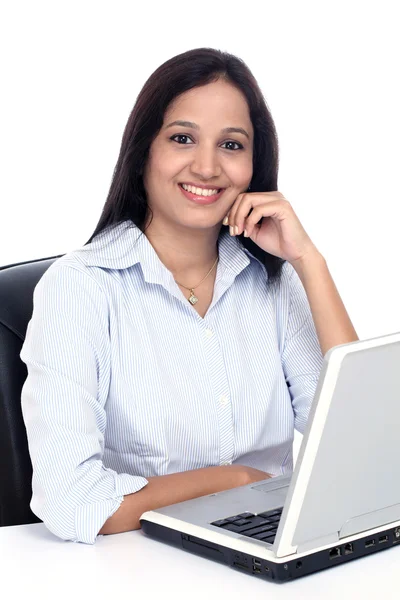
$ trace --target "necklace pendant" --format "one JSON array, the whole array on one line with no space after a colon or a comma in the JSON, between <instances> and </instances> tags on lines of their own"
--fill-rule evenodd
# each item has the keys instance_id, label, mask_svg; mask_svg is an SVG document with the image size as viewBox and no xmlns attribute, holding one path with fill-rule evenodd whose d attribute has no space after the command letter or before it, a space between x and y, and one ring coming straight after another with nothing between
<instances>
[{"instance_id":1,"label":"necklace pendant","mask_svg":"<svg viewBox=\"0 0 400 600\"><path fill-rule=\"evenodd\" d=\"M193 305L197 303L198 302L198 298L194 295L193 290L192 288L191 291L190 289L191 294L188 300Z\"/></svg>"}]
</instances>

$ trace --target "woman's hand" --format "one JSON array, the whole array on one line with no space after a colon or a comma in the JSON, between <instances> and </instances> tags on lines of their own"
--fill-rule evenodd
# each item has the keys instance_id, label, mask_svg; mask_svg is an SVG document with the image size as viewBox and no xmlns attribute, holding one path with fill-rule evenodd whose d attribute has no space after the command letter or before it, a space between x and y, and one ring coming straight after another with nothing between
<instances>
[{"instance_id":1,"label":"woman's hand","mask_svg":"<svg viewBox=\"0 0 400 600\"><path fill-rule=\"evenodd\" d=\"M271 254L279 257L291 263L304 258L307 255L318 251L301 224L291 205L279 191L272 192L248 192L239 194L223 223L230 226L231 235L239 235L244 231L244 236L249 238L263 250ZM262 224L257 226L257 222L263 217Z\"/></svg>"},{"instance_id":2,"label":"woman's hand","mask_svg":"<svg viewBox=\"0 0 400 600\"><path fill-rule=\"evenodd\" d=\"M247 485L253 483L267 479L272 477L272 475L263 471L248 466L237 464L233 464L231 465L227 465L219 468L224 469L233 478L226 489L230 489L231 487L235 487Z\"/></svg>"}]
</instances>

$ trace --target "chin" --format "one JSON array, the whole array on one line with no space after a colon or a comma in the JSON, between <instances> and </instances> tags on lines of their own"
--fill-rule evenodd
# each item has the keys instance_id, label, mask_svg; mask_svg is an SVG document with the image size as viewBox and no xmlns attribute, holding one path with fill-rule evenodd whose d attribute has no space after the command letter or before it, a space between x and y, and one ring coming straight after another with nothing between
<instances>
[{"instance_id":1,"label":"chin","mask_svg":"<svg viewBox=\"0 0 400 600\"><path fill-rule=\"evenodd\" d=\"M180 221L176 224L180 226L180 227L187 228L194 230L203 231L214 231L212 230L218 231L222 223L223 217L216 221L215 216L213 219L209 218L208 220L202 220L188 219L184 221Z\"/></svg>"}]
</instances>

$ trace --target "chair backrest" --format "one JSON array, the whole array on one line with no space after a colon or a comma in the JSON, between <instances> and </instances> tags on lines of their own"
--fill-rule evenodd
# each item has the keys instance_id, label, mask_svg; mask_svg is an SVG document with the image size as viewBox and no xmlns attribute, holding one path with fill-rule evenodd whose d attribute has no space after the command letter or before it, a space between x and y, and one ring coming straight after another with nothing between
<instances>
[{"instance_id":1,"label":"chair backrest","mask_svg":"<svg viewBox=\"0 0 400 600\"><path fill-rule=\"evenodd\" d=\"M21 391L28 374L26 366L19 357L25 338L27 327L33 313L33 293L36 285L44 273L54 261L64 255L52 257L8 265L0 267L0 526L5 526L41 522L30 510L30 502L32 494L32 467L28 449L26 431L21 409Z\"/></svg>"}]
</instances>

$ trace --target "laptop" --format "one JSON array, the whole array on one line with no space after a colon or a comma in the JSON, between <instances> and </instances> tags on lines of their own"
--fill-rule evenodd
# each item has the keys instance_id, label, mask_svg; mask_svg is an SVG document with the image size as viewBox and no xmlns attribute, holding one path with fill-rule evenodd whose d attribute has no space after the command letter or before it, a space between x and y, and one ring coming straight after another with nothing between
<instances>
[{"instance_id":1,"label":"laptop","mask_svg":"<svg viewBox=\"0 0 400 600\"><path fill-rule=\"evenodd\" d=\"M139 520L145 534L203 557L221 562L258 578L276 582L284 582L373 553L400 545L400 332L336 346L326 353L294 471L291 475L284 475L145 512Z\"/></svg>"}]
</instances>

